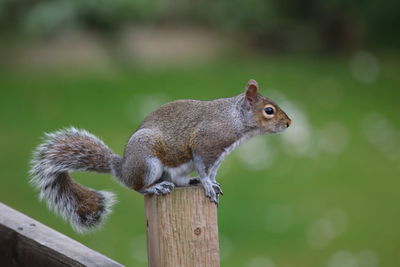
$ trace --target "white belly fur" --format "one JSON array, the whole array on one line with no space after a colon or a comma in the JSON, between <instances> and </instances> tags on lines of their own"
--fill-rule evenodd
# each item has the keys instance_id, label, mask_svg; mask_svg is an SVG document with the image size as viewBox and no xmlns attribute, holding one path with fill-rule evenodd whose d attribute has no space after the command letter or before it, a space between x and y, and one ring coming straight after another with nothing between
<instances>
[{"instance_id":1,"label":"white belly fur","mask_svg":"<svg viewBox=\"0 0 400 267\"><path fill-rule=\"evenodd\" d=\"M189 161L179 166L174 168L168 167L164 167L164 169L169 175L173 183L178 186L183 186L188 184L189 180L189 175L193 172L195 168L194 167L193 161Z\"/></svg>"}]
</instances>

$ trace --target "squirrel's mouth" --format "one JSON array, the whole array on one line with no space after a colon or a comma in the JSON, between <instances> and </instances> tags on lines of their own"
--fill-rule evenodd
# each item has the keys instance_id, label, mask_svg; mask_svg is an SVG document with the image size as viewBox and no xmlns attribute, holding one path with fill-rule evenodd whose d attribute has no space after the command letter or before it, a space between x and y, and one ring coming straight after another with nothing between
<instances>
[{"instance_id":1,"label":"squirrel's mouth","mask_svg":"<svg viewBox=\"0 0 400 267\"><path fill-rule=\"evenodd\" d=\"M289 121L288 123L280 124L273 127L273 129L269 129L265 132L268 133L278 133L282 132L287 129L290 125L291 124Z\"/></svg>"}]
</instances>

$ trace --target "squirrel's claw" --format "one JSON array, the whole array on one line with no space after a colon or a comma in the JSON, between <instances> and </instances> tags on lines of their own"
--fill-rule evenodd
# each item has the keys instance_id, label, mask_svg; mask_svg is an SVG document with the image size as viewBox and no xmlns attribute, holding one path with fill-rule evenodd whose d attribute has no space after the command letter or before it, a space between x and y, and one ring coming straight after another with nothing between
<instances>
[{"instance_id":1,"label":"squirrel's claw","mask_svg":"<svg viewBox=\"0 0 400 267\"><path fill-rule=\"evenodd\" d=\"M223 195L223 191L221 189L221 185L218 183L213 183L213 188L216 194L219 195Z\"/></svg>"},{"instance_id":2,"label":"squirrel's claw","mask_svg":"<svg viewBox=\"0 0 400 267\"><path fill-rule=\"evenodd\" d=\"M209 197L211 202L214 202L217 207L218 207L219 203L219 197L220 196L216 195L213 197Z\"/></svg>"},{"instance_id":3,"label":"squirrel's claw","mask_svg":"<svg viewBox=\"0 0 400 267\"><path fill-rule=\"evenodd\" d=\"M215 203L218 207L219 200L219 196L222 192L221 188L220 190L220 185L217 183L212 182L208 180L204 181L202 181L202 185L203 185L205 191L205 195L209 198L210 198L210 201Z\"/></svg>"}]
</instances>

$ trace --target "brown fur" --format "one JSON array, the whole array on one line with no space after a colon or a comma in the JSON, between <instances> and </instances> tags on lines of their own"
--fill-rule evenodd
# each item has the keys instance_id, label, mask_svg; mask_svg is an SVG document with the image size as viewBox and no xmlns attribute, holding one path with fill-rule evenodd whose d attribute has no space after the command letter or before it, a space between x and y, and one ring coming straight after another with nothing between
<instances>
[{"instance_id":1,"label":"brown fur","mask_svg":"<svg viewBox=\"0 0 400 267\"><path fill-rule=\"evenodd\" d=\"M160 160L164 167L177 167L192 160L195 154L201 158L207 171L227 148L247 133L258 129L260 133L271 133L280 131L287 128L290 123L288 116L271 100L258 94L258 84L254 81L250 81L246 88L245 93L231 98L226 98L209 101L185 100L179 100L165 104L145 118L138 131L132 136L125 149L124 161L122 165L122 180L129 186L139 191L147 186L144 181L151 168L143 158L154 157ZM269 103L275 107L276 113L273 118L266 118L263 113L263 108Z\"/></svg>"},{"instance_id":2,"label":"brown fur","mask_svg":"<svg viewBox=\"0 0 400 267\"><path fill-rule=\"evenodd\" d=\"M59 195L63 195L63 192L67 192L77 202L76 211L83 221L88 216L95 214L99 211L101 207L99 198L94 191L88 189L82 186L77 183L66 173L60 173L58 182L59 190Z\"/></svg>"}]
</instances>

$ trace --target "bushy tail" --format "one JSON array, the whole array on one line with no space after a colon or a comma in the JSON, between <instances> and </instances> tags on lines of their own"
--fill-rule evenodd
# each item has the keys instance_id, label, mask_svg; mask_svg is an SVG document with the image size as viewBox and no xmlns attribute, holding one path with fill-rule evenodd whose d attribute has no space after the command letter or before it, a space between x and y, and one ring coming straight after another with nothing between
<instances>
[{"instance_id":1,"label":"bushy tail","mask_svg":"<svg viewBox=\"0 0 400 267\"><path fill-rule=\"evenodd\" d=\"M31 183L39 189L40 193L40 199L46 201L49 208L61 215L65 220L69 221L74 229L79 232L84 232L95 228L100 225L103 218L111 211L110 209L114 202L114 195L109 192L92 190L77 183L69 176L68 171L93 171L101 173L111 173L115 176L119 176L121 163L121 157L113 153L100 139L84 130L80 130L75 128L67 128L54 133L46 134L43 143L36 148L32 161L31 176Z\"/></svg>"}]
</instances>

